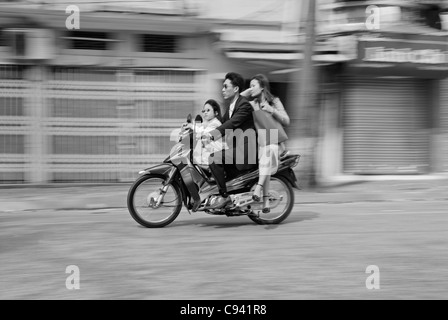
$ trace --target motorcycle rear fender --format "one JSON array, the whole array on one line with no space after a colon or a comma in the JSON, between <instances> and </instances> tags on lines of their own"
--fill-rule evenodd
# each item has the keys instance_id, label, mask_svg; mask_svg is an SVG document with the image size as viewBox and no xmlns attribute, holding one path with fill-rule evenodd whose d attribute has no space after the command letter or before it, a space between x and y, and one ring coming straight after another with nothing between
<instances>
[{"instance_id":1,"label":"motorcycle rear fender","mask_svg":"<svg viewBox=\"0 0 448 320\"><path fill-rule=\"evenodd\" d=\"M297 179L294 172L291 168L286 168L286 169L278 171L275 175L276 176L282 176L290 182L293 187L300 190L300 188L297 183Z\"/></svg>"}]
</instances>

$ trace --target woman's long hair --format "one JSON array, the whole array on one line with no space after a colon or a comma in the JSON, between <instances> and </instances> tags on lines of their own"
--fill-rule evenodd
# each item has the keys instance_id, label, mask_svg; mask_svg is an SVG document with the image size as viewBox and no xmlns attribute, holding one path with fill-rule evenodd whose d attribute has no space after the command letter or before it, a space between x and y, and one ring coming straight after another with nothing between
<instances>
[{"instance_id":1,"label":"woman's long hair","mask_svg":"<svg viewBox=\"0 0 448 320\"><path fill-rule=\"evenodd\" d=\"M275 98L276 98L270 91L270 86L268 78L263 74L258 74L254 76L253 76L251 80L256 80L259 82L260 86L260 87L264 89L264 94L267 101L270 105L272 105Z\"/></svg>"},{"instance_id":2,"label":"woman's long hair","mask_svg":"<svg viewBox=\"0 0 448 320\"><path fill-rule=\"evenodd\" d=\"M214 112L217 113L216 117L222 124L223 120L221 114L221 108L219 104L216 100L212 99L208 99L204 104L204 107L206 104L210 104L208 105L212 106Z\"/></svg>"}]
</instances>

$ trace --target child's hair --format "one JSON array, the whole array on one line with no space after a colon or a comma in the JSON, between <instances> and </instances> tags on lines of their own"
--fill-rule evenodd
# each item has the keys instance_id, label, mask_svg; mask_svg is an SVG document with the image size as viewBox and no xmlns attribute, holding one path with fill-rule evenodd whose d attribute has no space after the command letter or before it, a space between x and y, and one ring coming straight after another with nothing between
<instances>
[{"instance_id":1,"label":"child's hair","mask_svg":"<svg viewBox=\"0 0 448 320\"><path fill-rule=\"evenodd\" d=\"M213 110L216 115L216 118L221 122L222 122L221 109L219 104L216 100L212 99L208 99L204 104L204 107L206 104L210 104L208 105L212 106Z\"/></svg>"}]
</instances>

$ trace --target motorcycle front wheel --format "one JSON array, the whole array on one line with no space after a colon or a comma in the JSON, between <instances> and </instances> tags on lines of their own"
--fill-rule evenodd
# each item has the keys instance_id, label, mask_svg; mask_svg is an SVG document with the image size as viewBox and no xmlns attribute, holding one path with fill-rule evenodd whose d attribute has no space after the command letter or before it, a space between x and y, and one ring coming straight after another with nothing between
<instances>
[{"instance_id":1,"label":"motorcycle front wheel","mask_svg":"<svg viewBox=\"0 0 448 320\"><path fill-rule=\"evenodd\" d=\"M254 215L249 215L249 218L258 224L262 225L273 224L279 224L287 218L291 212L294 205L294 192L292 187L289 181L282 176L272 176L270 179L269 193L269 197L270 213L264 213L260 210ZM254 191L255 183L251 190Z\"/></svg>"},{"instance_id":2,"label":"motorcycle front wheel","mask_svg":"<svg viewBox=\"0 0 448 320\"><path fill-rule=\"evenodd\" d=\"M128 192L127 203L128 209L133 219L141 225L148 228L159 228L164 227L171 223L176 219L180 212L182 207L182 198L180 189L177 184L170 184L165 187L165 192L161 192L165 181L165 176L153 175L152 174L142 176L135 181Z\"/></svg>"}]
</instances>

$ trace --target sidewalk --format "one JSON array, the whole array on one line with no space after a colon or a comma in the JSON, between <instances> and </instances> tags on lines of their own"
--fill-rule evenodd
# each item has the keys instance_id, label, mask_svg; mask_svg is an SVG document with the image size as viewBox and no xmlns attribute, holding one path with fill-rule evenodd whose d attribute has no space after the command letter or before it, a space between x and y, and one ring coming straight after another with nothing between
<instances>
[{"instance_id":1,"label":"sidewalk","mask_svg":"<svg viewBox=\"0 0 448 320\"><path fill-rule=\"evenodd\" d=\"M109 208L126 208L127 194L132 183L118 183L103 185L51 184L43 186L24 186L20 185L8 186L0 186L0 212L35 210L91 210ZM295 190L295 204L306 203L318 203L339 204L357 202L411 201L435 200L448 201L448 179L438 179L437 180L407 181L379 181L348 183L331 187L323 187L312 189Z\"/></svg>"}]
</instances>

